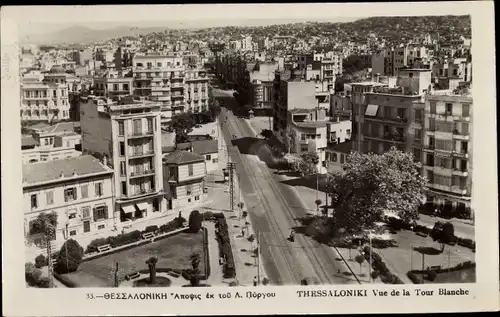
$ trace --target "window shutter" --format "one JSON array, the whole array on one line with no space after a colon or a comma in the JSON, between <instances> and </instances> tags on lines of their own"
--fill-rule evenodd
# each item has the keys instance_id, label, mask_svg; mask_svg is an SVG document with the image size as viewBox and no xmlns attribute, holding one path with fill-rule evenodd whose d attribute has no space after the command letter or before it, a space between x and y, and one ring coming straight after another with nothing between
<instances>
[{"instance_id":1,"label":"window shutter","mask_svg":"<svg viewBox=\"0 0 500 317\"><path fill-rule=\"evenodd\" d=\"M93 208L93 214L94 222L98 221L97 220L97 209L95 208Z\"/></svg>"},{"instance_id":2,"label":"window shutter","mask_svg":"<svg viewBox=\"0 0 500 317\"><path fill-rule=\"evenodd\" d=\"M76 200L77 198L77 193L76 186L73 191L73 199Z\"/></svg>"},{"instance_id":3,"label":"window shutter","mask_svg":"<svg viewBox=\"0 0 500 317\"><path fill-rule=\"evenodd\" d=\"M108 206L106 206L108 205L104 206L104 213L105 219L106 219L110 218L108 216Z\"/></svg>"},{"instance_id":4,"label":"window shutter","mask_svg":"<svg viewBox=\"0 0 500 317\"><path fill-rule=\"evenodd\" d=\"M95 184L95 196L99 196L99 192L98 187L99 184Z\"/></svg>"}]
</instances>

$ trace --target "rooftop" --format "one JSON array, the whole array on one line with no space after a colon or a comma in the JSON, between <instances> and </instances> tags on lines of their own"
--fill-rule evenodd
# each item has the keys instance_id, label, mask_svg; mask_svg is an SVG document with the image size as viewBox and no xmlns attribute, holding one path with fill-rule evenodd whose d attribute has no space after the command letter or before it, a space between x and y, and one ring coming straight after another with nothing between
<instances>
[{"instance_id":1,"label":"rooftop","mask_svg":"<svg viewBox=\"0 0 500 317\"><path fill-rule=\"evenodd\" d=\"M78 129L80 126L80 122L61 122L53 125L51 125L47 123L38 123L34 125L27 127L29 129L39 133L54 133L58 134L62 133L67 134L75 133L75 129Z\"/></svg>"},{"instance_id":2,"label":"rooftop","mask_svg":"<svg viewBox=\"0 0 500 317\"><path fill-rule=\"evenodd\" d=\"M164 156L163 159L163 163L166 164L174 164L179 165L198 162L203 162L206 160L201 155L186 151L182 151L178 150L174 152Z\"/></svg>"},{"instance_id":3,"label":"rooftop","mask_svg":"<svg viewBox=\"0 0 500 317\"><path fill-rule=\"evenodd\" d=\"M53 181L65 178L69 178L93 175L93 174L112 173L112 170L109 169L101 164L98 159L90 155L85 155L76 157L50 161L33 163L23 165L23 184L27 185L31 185Z\"/></svg>"},{"instance_id":4,"label":"rooftop","mask_svg":"<svg viewBox=\"0 0 500 317\"><path fill-rule=\"evenodd\" d=\"M217 153L218 151L218 145L217 140L202 140L198 141L195 141L191 142L191 144L193 148L193 152L201 155L208 154Z\"/></svg>"},{"instance_id":5,"label":"rooftop","mask_svg":"<svg viewBox=\"0 0 500 317\"><path fill-rule=\"evenodd\" d=\"M22 147L37 146L38 144L38 142L31 136L23 136L21 139L21 145Z\"/></svg>"},{"instance_id":6,"label":"rooftop","mask_svg":"<svg viewBox=\"0 0 500 317\"><path fill-rule=\"evenodd\" d=\"M327 148L329 150L344 153L350 153L353 148L353 141L350 140L339 144L329 144Z\"/></svg>"}]
</instances>

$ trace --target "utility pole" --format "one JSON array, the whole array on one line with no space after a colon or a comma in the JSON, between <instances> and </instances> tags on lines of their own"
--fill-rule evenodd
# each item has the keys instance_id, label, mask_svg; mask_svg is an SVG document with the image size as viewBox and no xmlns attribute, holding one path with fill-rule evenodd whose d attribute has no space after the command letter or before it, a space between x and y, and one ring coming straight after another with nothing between
<instances>
[{"instance_id":1,"label":"utility pole","mask_svg":"<svg viewBox=\"0 0 500 317\"><path fill-rule=\"evenodd\" d=\"M422 284L424 284L425 268L424 270L425 264L425 255L426 254L422 253Z\"/></svg>"},{"instance_id":2,"label":"utility pole","mask_svg":"<svg viewBox=\"0 0 500 317\"><path fill-rule=\"evenodd\" d=\"M235 197L234 196L234 175L235 163L233 162L228 162L227 164L229 175L229 183L230 203L230 208L231 212L234 212Z\"/></svg>"},{"instance_id":3,"label":"utility pole","mask_svg":"<svg viewBox=\"0 0 500 317\"><path fill-rule=\"evenodd\" d=\"M372 235L370 231L369 236L369 245L370 243L369 252L369 283L372 283L372 273L371 275L372 269Z\"/></svg>"},{"instance_id":4,"label":"utility pole","mask_svg":"<svg viewBox=\"0 0 500 317\"><path fill-rule=\"evenodd\" d=\"M261 250L260 241L260 231L258 231L257 234L257 270L257 285L260 285L260 254Z\"/></svg>"},{"instance_id":5,"label":"utility pole","mask_svg":"<svg viewBox=\"0 0 500 317\"><path fill-rule=\"evenodd\" d=\"M116 287L117 288L119 284L118 278L119 264L120 263L116 262L114 276L114 287Z\"/></svg>"}]
</instances>

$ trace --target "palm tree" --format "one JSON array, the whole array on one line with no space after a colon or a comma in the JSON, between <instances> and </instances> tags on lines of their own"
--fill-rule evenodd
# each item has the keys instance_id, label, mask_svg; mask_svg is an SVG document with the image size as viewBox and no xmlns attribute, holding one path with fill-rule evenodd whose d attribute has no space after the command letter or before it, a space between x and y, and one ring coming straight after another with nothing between
<instances>
[{"instance_id":1,"label":"palm tree","mask_svg":"<svg viewBox=\"0 0 500 317\"><path fill-rule=\"evenodd\" d=\"M156 266L158 259L155 257L150 257L146 262L149 268L150 280L150 284L155 284L156 282Z\"/></svg>"},{"instance_id":2,"label":"palm tree","mask_svg":"<svg viewBox=\"0 0 500 317\"><path fill-rule=\"evenodd\" d=\"M190 282L191 286L198 286L200 282L200 273L199 266L201 261L200 256L201 255L196 253L191 255L190 258L192 266L192 269L190 273Z\"/></svg>"}]
</instances>

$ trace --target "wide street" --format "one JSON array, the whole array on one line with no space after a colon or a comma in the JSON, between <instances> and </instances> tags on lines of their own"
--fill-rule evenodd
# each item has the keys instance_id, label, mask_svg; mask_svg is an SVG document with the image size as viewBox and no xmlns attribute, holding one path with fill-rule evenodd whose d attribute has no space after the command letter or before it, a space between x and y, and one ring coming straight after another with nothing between
<instances>
[{"instance_id":1,"label":"wide street","mask_svg":"<svg viewBox=\"0 0 500 317\"><path fill-rule=\"evenodd\" d=\"M236 163L236 170L238 174L242 191L254 229L260 239L261 254L266 272L273 284L299 284L303 278L314 278L323 284L342 284L357 283L354 277L342 273L350 271L341 259L335 249L318 243L309 238L302 235L296 235L295 241L290 243L287 239L292 228L300 225L298 218L306 216L309 211L303 201L292 191L286 188L276 177L261 158L267 161L272 161L272 156L269 149L264 140L256 137L251 128L245 120L237 117L234 113L238 106L231 92L216 89L214 93L216 97L224 106L221 111L219 122L223 122L222 127L222 134L226 142L231 160Z\"/></svg>"}]
</instances>

